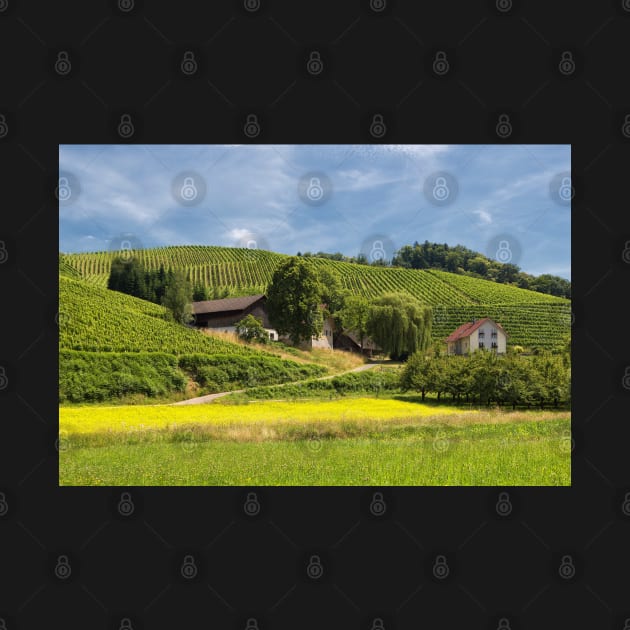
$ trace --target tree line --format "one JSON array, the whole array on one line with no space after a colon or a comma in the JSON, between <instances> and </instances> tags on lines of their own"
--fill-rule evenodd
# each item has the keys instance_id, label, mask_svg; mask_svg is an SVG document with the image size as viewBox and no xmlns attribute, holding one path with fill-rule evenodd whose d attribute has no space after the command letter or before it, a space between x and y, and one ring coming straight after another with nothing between
<instances>
[{"instance_id":1,"label":"tree line","mask_svg":"<svg viewBox=\"0 0 630 630\"><path fill-rule=\"evenodd\" d=\"M566 279L549 274L535 276L522 271L516 264L499 262L461 245L451 246L447 244L431 243L426 240L421 245L417 240L411 245L403 245L390 260L380 259L370 262L365 254L360 253L356 256L346 256L338 252L333 254L322 252L297 252L300 257L315 257L374 266L383 266L419 269L437 269L463 275L467 275L569 299L571 295L571 283Z\"/></svg>"},{"instance_id":2,"label":"tree line","mask_svg":"<svg viewBox=\"0 0 630 630\"><path fill-rule=\"evenodd\" d=\"M482 404L511 404L514 409L517 404L534 405L542 407L546 404L555 406L568 404L571 398L571 381L570 356L567 351L559 356L544 352L534 356L523 356L516 354L497 355L489 350L480 350L469 355L455 356L446 356L438 354L414 353L408 360L401 377L401 389L418 391L424 401L426 393L435 393L439 402L442 395L448 394L454 402L464 401Z\"/></svg>"}]
</instances>

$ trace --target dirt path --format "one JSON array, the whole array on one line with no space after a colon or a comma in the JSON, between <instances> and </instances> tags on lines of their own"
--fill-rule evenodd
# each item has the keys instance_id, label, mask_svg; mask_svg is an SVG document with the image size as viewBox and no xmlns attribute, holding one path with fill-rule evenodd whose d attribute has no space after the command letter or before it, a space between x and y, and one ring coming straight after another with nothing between
<instances>
[{"instance_id":1,"label":"dirt path","mask_svg":"<svg viewBox=\"0 0 630 630\"><path fill-rule=\"evenodd\" d=\"M246 389L240 389L224 392L210 394L173 403L169 405L174 406L193 405L210 403L216 399L230 394L246 392ZM367 363L355 368L336 374L319 377L313 380L325 380L334 378L343 374L354 372L361 372L378 366L380 363ZM281 385L286 385L299 383L309 379L303 379L303 380L280 384Z\"/></svg>"}]
</instances>

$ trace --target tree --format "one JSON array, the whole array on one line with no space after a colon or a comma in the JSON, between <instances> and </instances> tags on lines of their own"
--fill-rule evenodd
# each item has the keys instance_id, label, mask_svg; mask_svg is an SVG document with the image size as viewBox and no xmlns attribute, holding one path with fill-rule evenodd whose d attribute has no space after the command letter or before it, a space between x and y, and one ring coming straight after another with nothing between
<instances>
[{"instance_id":1,"label":"tree","mask_svg":"<svg viewBox=\"0 0 630 630\"><path fill-rule=\"evenodd\" d=\"M292 257L276 268L267 292L267 304L270 322L280 335L287 334L293 343L297 345L300 341L309 339L320 334L323 327L323 322L320 308L321 296L321 286L318 276L311 266L300 257Z\"/></svg>"},{"instance_id":2,"label":"tree","mask_svg":"<svg viewBox=\"0 0 630 630\"><path fill-rule=\"evenodd\" d=\"M261 343L267 343L268 337L267 332L262 325L262 321L251 314L249 314L235 324L236 331L239 337L247 341L255 341Z\"/></svg>"},{"instance_id":3,"label":"tree","mask_svg":"<svg viewBox=\"0 0 630 630\"><path fill-rule=\"evenodd\" d=\"M359 337L361 351L363 347L364 340L367 334L367 328L370 311L370 305L367 299L359 295L351 295L346 298L344 306L339 312L342 327L357 334Z\"/></svg>"},{"instance_id":4,"label":"tree","mask_svg":"<svg viewBox=\"0 0 630 630\"><path fill-rule=\"evenodd\" d=\"M377 297L370 308L366 330L368 335L387 353L393 358L399 358L406 354L411 354L419 350L425 350L429 347L431 338L432 314L432 308L424 305L407 293L390 293Z\"/></svg>"},{"instance_id":5,"label":"tree","mask_svg":"<svg viewBox=\"0 0 630 630\"><path fill-rule=\"evenodd\" d=\"M169 274L165 292L162 301L163 305L168 309L175 321L184 324L188 324L192 319L192 287L184 272L179 270Z\"/></svg>"},{"instance_id":6,"label":"tree","mask_svg":"<svg viewBox=\"0 0 630 630\"><path fill-rule=\"evenodd\" d=\"M193 294L193 298L192 296L193 301L202 301L209 300L209 294L208 289L205 284L198 283L194 285Z\"/></svg>"}]
</instances>

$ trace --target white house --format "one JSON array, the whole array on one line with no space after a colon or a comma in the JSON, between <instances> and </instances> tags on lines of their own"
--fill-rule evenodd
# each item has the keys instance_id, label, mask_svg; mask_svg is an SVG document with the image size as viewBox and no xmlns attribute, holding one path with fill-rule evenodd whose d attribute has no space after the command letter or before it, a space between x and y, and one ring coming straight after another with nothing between
<instances>
[{"instance_id":1,"label":"white house","mask_svg":"<svg viewBox=\"0 0 630 630\"><path fill-rule=\"evenodd\" d=\"M447 354L452 355L456 355L467 354L485 348L489 349L499 354L504 354L506 350L507 334L500 324L489 318L486 317L478 320L474 319L470 322L468 322L459 327L446 338L447 348Z\"/></svg>"}]
</instances>

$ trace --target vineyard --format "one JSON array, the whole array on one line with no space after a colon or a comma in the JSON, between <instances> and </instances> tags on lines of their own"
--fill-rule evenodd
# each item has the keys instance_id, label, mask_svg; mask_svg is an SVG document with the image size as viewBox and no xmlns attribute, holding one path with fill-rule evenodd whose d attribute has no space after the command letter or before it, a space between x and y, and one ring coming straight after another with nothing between
<instances>
[{"instance_id":1,"label":"vineyard","mask_svg":"<svg viewBox=\"0 0 630 630\"><path fill-rule=\"evenodd\" d=\"M501 323L507 332L509 344L558 348L565 344L569 336L571 312L569 300L490 281L436 270L419 270L400 268L374 267L319 258L304 258L313 267L334 270L339 274L343 287L371 299L386 292L403 291L434 307L433 337L435 341L443 340L450 332L473 317L489 316ZM133 251L147 269L184 269L192 282L229 289L232 295L264 293L275 269L288 256L268 251L212 246L175 246ZM162 349L164 343L181 352L191 352L190 343L198 347L199 341L193 331L175 330L163 320L164 310L154 305L141 303L135 307L133 315L119 308L116 323L109 324L106 317L97 339L91 334L89 320L77 320L65 334L65 342L71 348L88 349L94 346L126 346L126 342L112 343L113 332L122 327L133 338L141 329L154 336L151 348ZM103 304L98 308L108 309L113 300L129 298L96 293L98 287L105 287L113 258L121 252L60 254L60 272L66 275L77 274L91 283L95 298ZM218 340L202 340L210 352ZM151 332L147 330L146 315L152 316ZM161 326L165 326L169 336L161 339ZM141 349L146 350L147 341L143 341Z\"/></svg>"},{"instance_id":2,"label":"vineyard","mask_svg":"<svg viewBox=\"0 0 630 630\"><path fill-rule=\"evenodd\" d=\"M433 305L456 306L479 304L539 303L568 304L565 299L476 278L433 270L419 270L399 268L374 267L319 258L303 259L318 268L324 267L337 271L344 287L370 298L390 291L406 291L426 303ZM137 256L147 270L158 270L161 264L166 269L183 269L191 280L210 286L247 289L253 293L265 290L277 265L289 256L268 251L214 246L175 246L133 251L129 255ZM60 265L74 269L83 277L100 286L106 286L112 260L120 251L60 255Z\"/></svg>"},{"instance_id":3,"label":"vineyard","mask_svg":"<svg viewBox=\"0 0 630 630\"><path fill-rule=\"evenodd\" d=\"M111 291L60 275L60 306L59 323L61 348L72 350L116 352L161 352L176 355L191 353L222 354L235 354L257 356L265 353L205 335L198 331L167 321L166 311L163 307L120 293Z\"/></svg>"}]
</instances>

